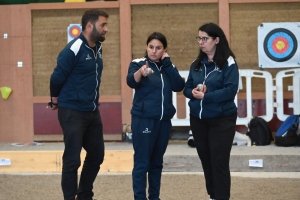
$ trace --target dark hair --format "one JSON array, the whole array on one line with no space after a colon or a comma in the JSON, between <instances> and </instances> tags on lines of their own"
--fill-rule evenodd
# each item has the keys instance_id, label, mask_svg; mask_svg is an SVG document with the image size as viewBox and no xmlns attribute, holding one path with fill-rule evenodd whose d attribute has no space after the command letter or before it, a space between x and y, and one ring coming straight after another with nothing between
<instances>
[{"instance_id":1,"label":"dark hair","mask_svg":"<svg viewBox=\"0 0 300 200\"><path fill-rule=\"evenodd\" d=\"M167 40L166 38L162 33L158 32L153 32L148 38L146 44L146 45L150 44L148 43L154 39L156 39L160 41L163 45L164 49L167 48ZM146 58L147 56L147 51L146 49L145 56Z\"/></svg>"},{"instance_id":2,"label":"dark hair","mask_svg":"<svg viewBox=\"0 0 300 200\"><path fill-rule=\"evenodd\" d=\"M206 23L200 27L198 31L202 31L207 33L208 35L209 36L215 38L219 37L219 42L216 46L216 51L213 60L221 70L224 64L231 55L234 59L235 57L229 46L228 42L225 35L223 31L217 24L211 23ZM201 66L201 60L202 62L204 56L208 56L200 49L200 52L195 63L195 68L200 70Z\"/></svg>"},{"instance_id":3,"label":"dark hair","mask_svg":"<svg viewBox=\"0 0 300 200\"><path fill-rule=\"evenodd\" d=\"M82 30L85 30L87 23L90 22L93 24L98 20L99 16L104 16L102 17L108 18L109 16L106 12L96 9L92 9L85 11L82 17L81 23L82 25Z\"/></svg>"}]
</instances>

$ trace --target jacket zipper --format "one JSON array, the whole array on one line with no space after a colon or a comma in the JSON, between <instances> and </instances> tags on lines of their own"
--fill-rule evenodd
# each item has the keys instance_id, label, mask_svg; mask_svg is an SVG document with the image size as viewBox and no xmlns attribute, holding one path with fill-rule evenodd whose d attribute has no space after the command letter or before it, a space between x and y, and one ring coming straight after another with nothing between
<instances>
[{"instance_id":1,"label":"jacket zipper","mask_svg":"<svg viewBox=\"0 0 300 200\"><path fill-rule=\"evenodd\" d=\"M95 95L93 103L94 107L93 111L95 111L96 107L95 101L98 93L97 90L98 84L99 84L97 79L98 75L98 73L97 68L98 70L97 56L99 52L102 47L102 46L101 44L98 50L97 49L97 44L96 47L96 52L91 48L87 45L85 46L90 49L93 53L95 60L95 64L96 64L95 66L96 80Z\"/></svg>"},{"instance_id":2,"label":"jacket zipper","mask_svg":"<svg viewBox=\"0 0 300 200\"><path fill-rule=\"evenodd\" d=\"M164 83L162 74L160 73L162 84L162 109L161 116L160 120L162 120L164 112L163 101L164 103L164 94L163 96ZM149 60L150 62L154 64L155 64L156 68L157 66L158 71L161 71L158 67L156 63L151 61L149 58ZM162 64L161 69L163 66Z\"/></svg>"},{"instance_id":3,"label":"jacket zipper","mask_svg":"<svg viewBox=\"0 0 300 200\"><path fill-rule=\"evenodd\" d=\"M204 80L202 84L205 85L205 82L208 76L215 71L216 71L219 69L215 66L214 70L213 70L207 74L206 73L206 66L204 63L205 75ZM202 104L203 100L204 99L200 100L200 107L199 118L201 119L203 109Z\"/></svg>"}]
</instances>

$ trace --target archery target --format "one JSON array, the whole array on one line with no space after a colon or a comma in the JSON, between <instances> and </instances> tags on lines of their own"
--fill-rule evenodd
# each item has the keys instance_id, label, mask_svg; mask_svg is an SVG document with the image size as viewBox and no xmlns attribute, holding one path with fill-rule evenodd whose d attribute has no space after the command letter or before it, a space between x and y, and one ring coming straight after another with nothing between
<instances>
[{"instance_id":1,"label":"archery target","mask_svg":"<svg viewBox=\"0 0 300 200\"><path fill-rule=\"evenodd\" d=\"M69 42L73 39L79 36L81 32L82 28L80 24L70 24L68 27L68 42Z\"/></svg>"},{"instance_id":2,"label":"archery target","mask_svg":"<svg viewBox=\"0 0 300 200\"><path fill-rule=\"evenodd\" d=\"M258 48L259 68L270 68L293 67L300 67L300 51L298 47L298 43L300 40L299 35L300 37L300 23L262 23L258 28Z\"/></svg>"},{"instance_id":3,"label":"archery target","mask_svg":"<svg viewBox=\"0 0 300 200\"><path fill-rule=\"evenodd\" d=\"M264 50L267 56L272 60L278 62L283 62L288 60L293 57L297 49L297 42L296 38L292 32L286 29L282 28L277 28L268 33L264 40L264 45L263 43Z\"/></svg>"}]
</instances>

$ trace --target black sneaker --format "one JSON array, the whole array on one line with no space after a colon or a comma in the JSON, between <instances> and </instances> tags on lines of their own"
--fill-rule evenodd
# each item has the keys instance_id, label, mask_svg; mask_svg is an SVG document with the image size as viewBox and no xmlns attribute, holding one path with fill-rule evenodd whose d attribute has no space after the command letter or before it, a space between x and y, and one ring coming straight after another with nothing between
<instances>
[{"instance_id":1,"label":"black sneaker","mask_svg":"<svg viewBox=\"0 0 300 200\"><path fill-rule=\"evenodd\" d=\"M193 136L191 136L188 138L188 142L187 143L190 147L195 148L194 140Z\"/></svg>"}]
</instances>

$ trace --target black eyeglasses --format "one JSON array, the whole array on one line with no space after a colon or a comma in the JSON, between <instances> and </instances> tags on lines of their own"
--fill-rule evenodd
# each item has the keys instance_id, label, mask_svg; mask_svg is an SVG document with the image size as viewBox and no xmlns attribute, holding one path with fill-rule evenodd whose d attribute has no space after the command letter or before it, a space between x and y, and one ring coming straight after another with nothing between
<instances>
[{"instance_id":1,"label":"black eyeglasses","mask_svg":"<svg viewBox=\"0 0 300 200\"><path fill-rule=\"evenodd\" d=\"M197 35L196 40L198 43L202 40L203 43L206 43L208 39L213 38L214 39L216 38L210 37L201 37L198 36Z\"/></svg>"}]
</instances>

